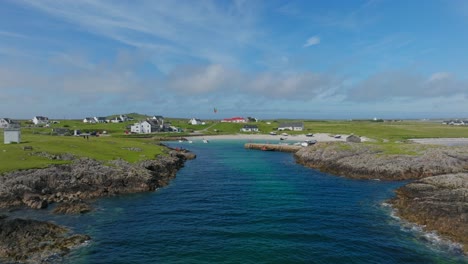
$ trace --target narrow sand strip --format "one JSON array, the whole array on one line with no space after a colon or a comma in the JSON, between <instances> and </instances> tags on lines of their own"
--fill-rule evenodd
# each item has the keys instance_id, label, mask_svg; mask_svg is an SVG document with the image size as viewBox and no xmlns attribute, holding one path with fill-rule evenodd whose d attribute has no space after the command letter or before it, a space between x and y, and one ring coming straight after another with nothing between
<instances>
[{"instance_id":1,"label":"narrow sand strip","mask_svg":"<svg viewBox=\"0 0 468 264\"><path fill-rule=\"evenodd\" d=\"M468 138L426 138L424 139L410 139L410 141L412 141L416 143L425 144L445 145L446 146L455 146L468 145Z\"/></svg>"},{"instance_id":2,"label":"narrow sand strip","mask_svg":"<svg viewBox=\"0 0 468 264\"><path fill-rule=\"evenodd\" d=\"M342 134L340 138L336 138L325 133L316 133L312 137L308 137L304 134L298 135L291 135L285 136L280 134L276 135L262 134L246 134L224 135L202 136L195 136L187 137L188 140L199 140L203 139L210 140L266 140L264 141L273 140L280 140L282 137L284 140L301 142L307 140L315 140L318 142L342 141L346 141L346 137L349 135L343 135Z\"/></svg>"}]
</instances>

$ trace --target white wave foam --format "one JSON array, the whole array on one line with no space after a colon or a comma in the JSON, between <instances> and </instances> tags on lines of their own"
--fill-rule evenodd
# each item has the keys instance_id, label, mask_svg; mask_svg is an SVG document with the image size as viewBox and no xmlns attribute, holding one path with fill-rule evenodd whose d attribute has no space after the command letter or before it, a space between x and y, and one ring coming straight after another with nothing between
<instances>
[{"instance_id":1,"label":"white wave foam","mask_svg":"<svg viewBox=\"0 0 468 264\"><path fill-rule=\"evenodd\" d=\"M397 215L398 210L394 208L390 203L382 202L381 206L383 207L390 208L389 212L390 218L397 220L401 230L405 232L412 233L414 236L434 250L448 252L452 254L459 255L463 255L463 246L459 243L454 242L447 239L441 236L435 231L425 231L425 226L409 222L402 219Z\"/></svg>"}]
</instances>

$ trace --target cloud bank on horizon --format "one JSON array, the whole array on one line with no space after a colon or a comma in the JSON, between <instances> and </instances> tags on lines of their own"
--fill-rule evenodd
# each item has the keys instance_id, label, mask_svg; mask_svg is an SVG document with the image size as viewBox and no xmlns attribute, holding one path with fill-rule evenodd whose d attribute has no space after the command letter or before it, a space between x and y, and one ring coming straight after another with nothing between
<instances>
[{"instance_id":1,"label":"cloud bank on horizon","mask_svg":"<svg viewBox=\"0 0 468 264\"><path fill-rule=\"evenodd\" d=\"M463 2L430 1L424 4L404 1L290 1L281 3L269 1L144 1L136 3L98 0L87 1L21 0L6 0L0 10L0 116L28 119L35 115L46 115L56 118L80 118L88 116L133 112L179 117L214 118L220 116L246 115L264 118L370 118L374 117L395 118L468 117L468 61L465 57L468 36L463 33L468 25L468 10ZM214 105L219 111L218 116L213 116Z\"/></svg>"}]
</instances>

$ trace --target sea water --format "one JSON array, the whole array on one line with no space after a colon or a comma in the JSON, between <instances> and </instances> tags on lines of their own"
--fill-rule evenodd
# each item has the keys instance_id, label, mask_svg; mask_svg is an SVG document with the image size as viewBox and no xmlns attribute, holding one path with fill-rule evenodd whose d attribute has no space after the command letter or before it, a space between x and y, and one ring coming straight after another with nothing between
<instances>
[{"instance_id":1,"label":"sea water","mask_svg":"<svg viewBox=\"0 0 468 264\"><path fill-rule=\"evenodd\" d=\"M467 259L443 243L433 243L425 236L408 228L392 215L391 207L381 205L394 195L394 190L405 183L370 180L355 180L327 174L296 164L292 155L288 153L268 152L244 149L241 141L212 141L207 144L196 141L192 144L173 142L169 146L188 148L197 154L197 158L186 163L169 186L152 192L99 199L94 203L95 211L81 216L59 216L43 211L40 216L71 228L73 232L88 234L93 238L89 243L75 250L65 259L64 263L466 263Z\"/></svg>"}]
</instances>

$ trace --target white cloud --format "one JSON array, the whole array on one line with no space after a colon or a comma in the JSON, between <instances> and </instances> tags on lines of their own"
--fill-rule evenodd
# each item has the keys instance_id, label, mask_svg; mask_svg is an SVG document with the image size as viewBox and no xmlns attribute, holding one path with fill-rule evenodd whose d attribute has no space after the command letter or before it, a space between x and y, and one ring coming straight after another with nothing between
<instances>
[{"instance_id":1,"label":"white cloud","mask_svg":"<svg viewBox=\"0 0 468 264\"><path fill-rule=\"evenodd\" d=\"M432 74L428 77L412 72L398 71L392 72L382 72L372 75L353 86L347 92L347 99L353 101L383 101L397 99L415 99L417 100L425 98L446 98L456 96L468 96L468 80L459 79L453 74L446 72L439 72Z\"/></svg>"},{"instance_id":2,"label":"white cloud","mask_svg":"<svg viewBox=\"0 0 468 264\"><path fill-rule=\"evenodd\" d=\"M318 45L321 41L320 37L316 36L315 36L308 38L306 42L303 47L309 47L314 45Z\"/></svg>"},{"instance_id":3,"label":"white cloud","mask_svg":"<svg viewBox=\"0 0 468 264\"><path fill-rule=\"evenodd\" d=\"M194 66L177 67L169 76L167 81L170 88L175 90L180 93L197 94L201 94L211 92L218 90L226 89L228 85L231 86L235 80L235 73L218 64L214 64L212 65L198 67Z\"/></svg>"},{"instance_id":4,"label":"white cloud","mask_svg":"<svg viewBox=\"0 0 468 264\"><path fill-rule=\"evenodd\" d=\"M453 75L451 73L447 72L436 72L431 75L428 80L430 82L435 82L445 80L452 78L453 78Z\"/></svg>"}]
</instances>

